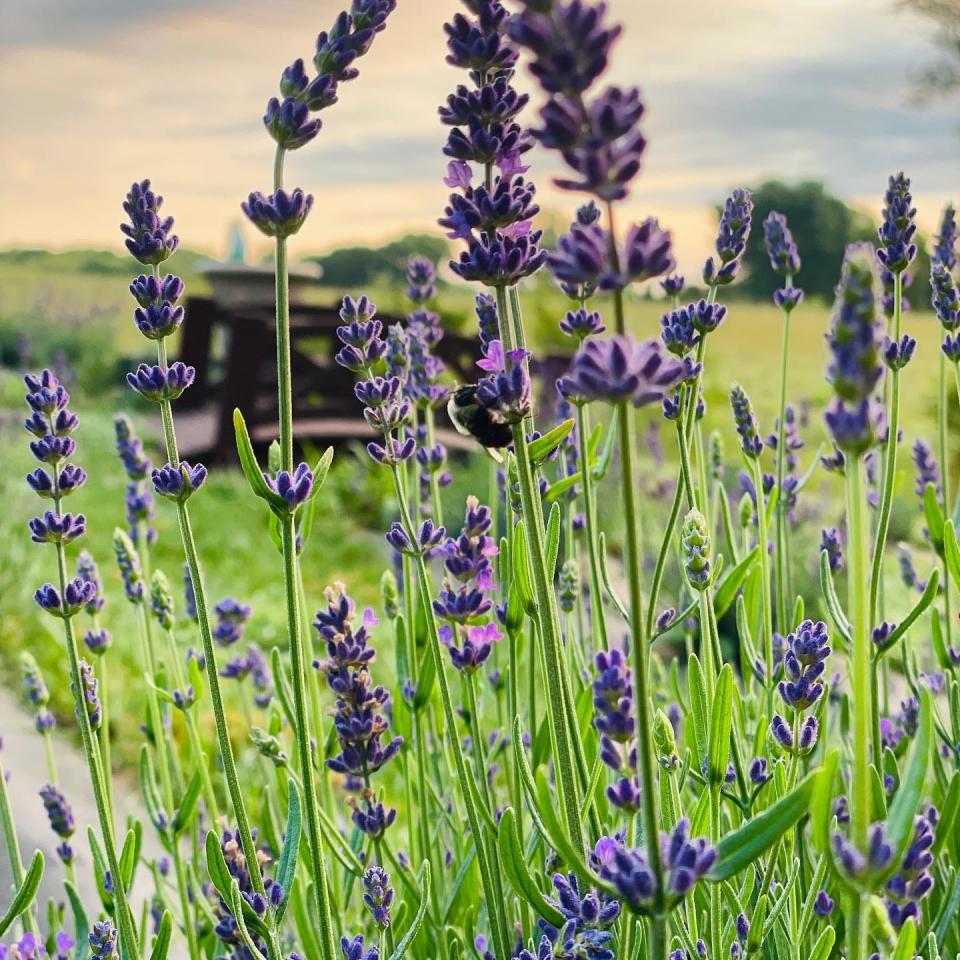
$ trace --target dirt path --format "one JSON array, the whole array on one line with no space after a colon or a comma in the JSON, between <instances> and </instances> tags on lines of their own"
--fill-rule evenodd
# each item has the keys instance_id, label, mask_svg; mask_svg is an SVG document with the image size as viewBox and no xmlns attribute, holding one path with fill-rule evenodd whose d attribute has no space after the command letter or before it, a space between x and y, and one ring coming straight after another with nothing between
<instances>
[{"instance_id":1,"label":"dirt path","mask_svg":"<svg viewBox=\"0 0 960 960\"><path fill-rule=\"evenodd\" d=\"M41 849L46 859L46 869L39 896L43 904L49 896L62 902L64 870L55 851L60 840L52 832L38 792L48 781L42 738L34 730L32 718L8 689L0 687L0 733L3 739L2 761L9 778L8 790L24 863L28 863L35 849ZM92 916L99 904L86 837L88 824L97 829L97 815L89 780L86 759L65 732L54 731L54 741L61 789L72 806L77 830L73 838L79 894ZM145 856L157 856L159 849L136 793L115 780L114 799L118 826L124 822L128 814L134 814L146 824L144 843ZM5 848L0 855L0 914L9 903L12 886L9 858ZM141 867L134 893L136 899L149 893L146 873Z\"/></svg>"}]
</instances>

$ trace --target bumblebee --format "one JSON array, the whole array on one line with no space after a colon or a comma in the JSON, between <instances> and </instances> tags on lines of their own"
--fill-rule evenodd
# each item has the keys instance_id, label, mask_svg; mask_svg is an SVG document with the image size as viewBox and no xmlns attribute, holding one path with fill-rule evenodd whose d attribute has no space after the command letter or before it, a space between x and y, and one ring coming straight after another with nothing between
<instances>
[{"instance_id":1,"label":"bumblebee","mask_svg":"<svg viewBox=\"0 0 960 960\"><path fill-rule=\"evenodd\" d=\"M478 441L496 461L502 463L503 458L499 451L512 443L512 432L510 424L499 418L478 400L476 385L467 384L456 388L450 395L447 406L448 415L455 428L460 434L471 437Z\"/></svg>"}]
</instances>

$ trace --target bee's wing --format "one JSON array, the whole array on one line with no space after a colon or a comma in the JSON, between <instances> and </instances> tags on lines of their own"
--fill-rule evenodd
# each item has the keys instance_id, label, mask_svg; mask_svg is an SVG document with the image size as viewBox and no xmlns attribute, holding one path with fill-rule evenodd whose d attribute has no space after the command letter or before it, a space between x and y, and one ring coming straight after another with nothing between
<instances>
[{"instance_id":1,"label":"bee's wing","mask_svg":"<svg viewBox=\"0 0 960 960\"><path fill-rule=\"evenodd\" d=\"M464 436L473 436L460 419L459 409L455 401L455 394L451 393L447 403L447 409L448 415L454 427L458 433Z\"/></svg>"}]
</instances>

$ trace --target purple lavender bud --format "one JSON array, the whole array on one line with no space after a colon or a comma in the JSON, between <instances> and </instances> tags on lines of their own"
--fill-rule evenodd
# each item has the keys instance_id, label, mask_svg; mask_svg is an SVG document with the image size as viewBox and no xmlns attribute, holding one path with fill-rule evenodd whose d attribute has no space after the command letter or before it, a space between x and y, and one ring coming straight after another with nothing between
<instances>
[{"instance_id":1,"label":"purple lavender bud","mask_svg":"<svg viewBox=\"0 0 960 960\"><path fill-rule=\"evenodd\" d=\"M751 228L753 204L750 191L738 187L725 201L724 208L721 215L718 234L715 246L720 262L719 268L714 264L713 257L707 260L703 273L703 280L707 285L714 286L730 283L735 277L739 267L740 258L744 252Z\"/></svg>"},{"instance_id":2,"label":"purple lavender bud","mask_svg":"<svg viewBox=\"0 0 960 960\"><path fill-rule=\"evenodd\" d=\"M797 752L801 755L809 753L816 745L818 733L818 723L816 717L812 716L808 716L803 723L801 727L797 747Z\"/></svg>"},{"instance_id":3,"label":"purple lavender bud","mask_svg":"<svg viewBox=\"0 0 960 960\"><path fill-rule=\"evenodd\" d=\"M761 757L756 757L751 762L748 769L748 776L752 783L759 785L765 783L769 778L767 758Z\"/></svg>"},{"instance_id":4,"label":"purple lavender bud","mask_svg":"<svg viewBox=\"0 0 960 960\"><path fill-rule=\"evenodd\" d=\"M162 468L152 470L152 479L155 490L158 495L170 500L181 503L185 502L205 483L207 476L207 469L201 464L192 465L186 461L180 461L179 465L175 467L167 462Z\"/></svg>"},{"instance_id":5,"label":"purple lavender bud","mask_svg":"<svg viewBox=\"0 0 960 960\"><path fill-rule=\"evenodd\" d=\"M548 266L566 294L574 299L583 300L592 295L599 285L602 277L611 272L609 264L609 241L606 233L595 220L584 224L577 221L571 227L569 232L558 239L556 250L548 254Z\"/></svg>"},{"instance_id":6,"label":"purple lavender bud","mask_svg":"<svg viewBox=\"0 0 960 960\"><path fill-rule=\"evenodd\" d=\"M475 312L478 320L481 345L485 354L487 348L492 341L501 339L495 299L492 295L480 293L475 297Z\"/></svg>"},{"instance_id":7,"label":"purple lavender bud","mask_svg":"<svg viewBox=\"0 0 960 960\"><path fill-rule=\"evenodd\" d=\"M296 468L293 473L283 470L278 471L275 478L264 472L263 477L271 491L283 498L287 505L288 512L292 514L301 506L309 500L313 491L314 477L313 473L306 463L301 462Z\"/></svg>"},{"instance_id":8,"label":"purple lavender bud","mask_svg":"<svg viewBox=\"0 0 960 960\"><path fill-rule=\"evenodd\" d=\"M471 239L475 232L491 233L531 219L539 212L540 208L534 201L535 187L520 177L510 180L500 177L490 189L483 185L465 187L463 194L453 194L442 218L437 223L447 231L450 239Z\"/></svg>"},{"instance_id":9,"label":"purple lavender bud","mask_svg":"<svg viewBox=\"0 0 960 960\"><path fill-rule=\"evenodd\" d=\"M281 188L268 195L257 192L250 193L247 201L241 203L241 208L249 220L266 236L283 239L295 234L300 230L313 204L313 195L304 193L299 187L289 193Z\"/></svg>"},{"instance_id":10,"label":"purple lavender bud","mask_svg":"<svg viewBox=\"0 0 960 960\"><path fill-rule=\"evenodd\" d=\"M505 367L492 373L478 382L476 394L477 401L503 423L519 423L530 414L532 407L532 388L528 369L525 360L528 355L526 350L520 349L508 352L505 359Z\"/></svg>"},{"instance_id":11,"label":"purple lavender bud","mask_svg":"<svg viewBox=\"0 0 960 960\"><path fill-rule=\"evenodd\" d=\"M828 894L826 890L820 889L817 894L814 903L814 912L819 916L826 919L832 912L835 906L834 901Z\"/></svg>"},{"instance_id":12,"label":"purple lavender bud","mask_svg":"<svg viewBox=\"0 0 960 960\"><path fill-rule=\"evenodd\" d=\"M77 691L72 684L75 699L81 700L89 722L91 730L95 731L99 729L102 721L102 712L98 692L98 682L94 672L93 666L81 658L79 665L81 691ZM77 706L78 716L80 707Z\"/></svg>"},{"instance_id":13,"label":"purple lavender bud","mask_svg":"<svg viewBox=\"0 0 960 960\"><path fill-rule=\"evenodd\" d=\"M503 638L495 622L480 626L467 626L463 624L458 625L456 634L453 626L445 624L440 628L440 640L448 648L453 666L458 670L466 674L473 673L486 662L492 652L493 644ZM454 641L459 638L461 642L458 647Z\"/></svg>"},{"instance_id":14,"label":"purple lavender bud","mask_svg":"<svg viewBox=\"0 0 960 960\"><path fill-rule=\"evenodd\" d=\"M403 441L392 438L383 445L372 442L367 445L367 451L373 460L382 465L390 465L402 463L410 459L414 454L416 447L415 437L409 436Z\"/></svg>"},{"instance_id":15,"label":"purple lavender bud","mask_svg":"<svg viewBox=\"0 0 960 960\"><path fill-rule=\"evenodd\" d=\"M138 303L143 308L164 303L175 304L183 294L185 288L182 279L172 274L168 274L162 278L149 274L137 276L131 283L129 288L131 293Z\"/></svg>"},{"instance_id":16,"label":"purple lavender bud","mask_svg":"<svg viewBox=\"0 0 960 960\"><path fill-rule=\"evenodd\" d=\"M75 833L75 824L72 810L63 793L55 786L48 784L40 788L39 793L48 817L52 831L59 837L65 840L70 838Z\"/></svg>"},{"instance_id":17,"label":"purple lavender bud","mask_svg":"<svg viewBox=\"0 0 960 960\"><path fill-rule=\"evenodd\" d=\"M661 400L668 391L682 379L684 372L682 363L666 356L657 342L651 340L638 342L629 337L617 335L608 339L591 339L586 341L574 357L570 370L558 383L558 388L563 396L581 401L606 400L610 402L629 401L638 406Z\"/></svg>"},{"instance_id":18,"label":"purple lavender bud","mask_svg":"<svg viewBox=\"0 0 960 960\"><path fill-rule=\"evenodd\" d=\"M683 291L685 287L685 278L681 275L677 274L673 274L660 281L660 286L666 295L672 297L678 297Z\"/></svg>"},{"instance_id":19,"label":"purple lavender bud","mask_svg":"<svg viewBox=\"0 0 960 960\"><path fill-rule=\"evenodd\" d=\"M913 448L913 460L916 472L915 494L922 501L927 486L932 485L938 497L941 489L940 485L941 479L940 466L928 444L923 440L919 438L915 442Z\"/></svg>"},{"instance_id":20,"label":"purple lavender bud","mask_svg":"<svg viewBox=\"0 0 960 960\"><path fill-rule=\"evenodd\" d=\"M960 293L951 273L942 263L935 261L931 266L931 273L930 278L932 294L931 300L938 319L945 331L954 332L960 329Z\"/></svg>"},{"instance_id":21,"label":"purple lavender bud","mask_svg":"<svg viewBox=\"0 0 960 960\"><path fill-rule=\"evenodd\" d=\"M69 394L51 369L44 368L39 375L28 374L24 376L24 382L28 391L25 398L28 405L35 412L50 416L65 409L69 401Z\"/></svg>"},{"instance_id":22,"label":"purple lavender bud","mask_svg":"<svg viewBox=\"0 0 960 960\"><path fill-rule=\"evenodd\" d=\"M380 930L386 929L390 924L390 908L394 899L394 891L390 884L389 876L383 868L378 866L373 866L368 869L363 877L363 901L370 911L373 917L374 925Z\"/></svg>"},{"instance_id":23,"label":"purple lavender bud","mask_svg":"<svg viewBox=\"0 0 960 960\"><path fill-rule=\"evenodd\" d=\"M180 327L184 319L184 307L176 306L168 302L164 301L158 304L151 304L145 307L138 307L134 312L134 319L140 333L145 337L152 340L161 340L175 333Z\"/></svg>"},{"instance_id":24,"label":"purple lavender bud","mask_svg":"<svg viewBox=\"0 0 960 960\"><path fill-rule=\"evenodd\" d=\"M31 441L29 445L34 457L41 462L55 466L72 455L77 447L75 441L69 436L58 436L47 434L35 441Z\"/></svg>"},{"instance_id":25,"label":"purple lavender bud","mask_svg":"<svg viewBox=\"0 0 960 960\"><path fill-rule=\"evenodd\" d=\"M741 447L744 455L752 459L758 459L763 449L763 442L760 437L758 422L749 399L740 385L734 385L731 391L730 398L736 429L741 438Z\"/></svg>"},{"instance_id":26,"label":"purple lavender bud","mask_svg":"<svg viewBox=\"0 0 960 960\"><path fill-rule=\"evenodd\" d=\"M308 105L286 95L282 101L274 97L269 100L263 121L267 131L280 147L286 150L298 149L313 139L320 130L322 123L321 119L311 119Z\"/></svg>"},{"instance_id":27,"label":"purple lavender bud","mask_svg":"<svg viewBox=\"0 0 960 960\"><path fill-rule=\"evenodd\" d=\"M341 937L340 944L344 960L380 960L378 950L374 945L365 951L364 948L364 938L362 934L358 934L351 940L345 936Z\"/></svg>"},{"instance_id":28,"label":"purple lavender bud","mask_svg":"<svg viewBox=\"0 0 960 960\"><path fill-rule=\"evenodd\" d=\"M145 591L145 587L138 553L131 539L124 531L118 529L114 531L113 544L117 565L120 571L128 600L133 603L142 603Z\"/></svg>"},{"instance_id":29,"label":"purple lavender bud","mask_svg":"<svg viewBox=\"0 0 960 960\"><path fill-rule=\"evenodd\" d=\"M684 357L691 353L698 343L700 338L694 324L696 306L692 304L674 310L661 316L661 340L668 351L678 357Z\"/></svg>"},{"instance_id":30,"label":"purple lavender bud","mask_svg":"<svg viewBox=\"0 0 960 960\"><path fill-rule=\"evenodd\" d=\"M127 374L126 378L129 385L146 399L157 403L178 398L193 383L195 376L195 368L176 361L165 370L157 365L151 366L141 363L135 371Z\"/></svg>"},{"instance_id":31,"label":"purple lavender bud","mask_svg":"<svg viewBox=\"0 0 960 960\"><path fill-rule=\"evenodd\" d=\"M960 335L953 336L947 333L944 338L941 349L945 357L950 361L956 364L960 363Z\"/></svg>"},{"instance_id":32,"label":"purple lavender bud","mask_svg":"<svg viewBox=\"0 0 960 960\"><path fill-rule=\"evenodd\" d=\"M792 752L794 748L794 741L793 734L788 724L779 714L775 714L772 720L770 730L774 738L777 742L785 751Z\"/></svg>"},{"instance_id":33,"label":"purple lavender bud","mask_svg":"<svg viewBox=\"0 0 960 960\"><path fill-rule=\"evenodd\" d=\"M547 253L538 247L543 231L532 231L525 233L518 231L504 232L470 237L467 242L467 249L460 254L459 259L450 261L450 267L461 279L480 282L490 286L513 286L523 278L537 272L547 259Z\"/></svg>"},{"instance_id":34,"label":"purple lavender bud","mask_svg":"<svg viewBox=\"0 0 960 960\"><path fill-rule=\"evenodd\" d=\"M676 609L671 607L659 614L656 620L656 628L659 633L665 632L669 628L674 625L677 617L677 613Z\"/></svg>"},{"instance_id":35,"label":"purple lavender bud","mask_svg":"<svg viewBox=\"0 0 960 960\"><path fill-rule=\"evenodd\" d=\"M31 519L28 524L31 532L31 539L36 543L68 543L84 534L86 520L83 514L74 515L69 513L57 514L47 510L42 516Z\"/></svg>"},{"instance_id":36,"label":"purple lavender bud","mask_svg":"<svg viewBox=\"0 0 960 960\"><path fill-rule=\"evenodd\" d=\"M217 623L212 633L213 638L223 647L233 646L242 637L246 624L252 616L252 608L228 596L215 605L214 610L217 619Z\"/></svg>"},{"instance_id":37,"label":"purple lavender bud","mask_svg":"<svg viewBox=\"0 0 960 960\"><path fill-rule=\"evenodd\" d=\"M709 586L711 578L711 569L710 550L711 540L706 519L698 510L692 509L685 517L681 531L681 540L683 555L684 570L691 588L696 591L703 591Z\"/></svg>"},{"instance_id":38,"label":"purple lavender bud","mask_svg":"<svg viewBox=\"0 0 960 960\"><path fill-rule=\"evenodd\" d=\"M842 568L843 552L843 538L838 528L821 529L820 551L827 553L831 572L836 573Z\"/></svg>"},{"instance_id":39,"label":"purple lavender bud","mask_svg":"<svg viewBox=\"0 0 960 960\"><path fill-rule=\"evenodd\" d=\"M786 286L775 291L773 296L774 304L780 309L787 313L789 313L804 300L804 290L790 286Z\"/></svg>"},{"instance_id":40,"label":"purple lavender bud","mask_svg":"<svg viewBox=\"0 0 960 960\"><path fill-rule=\"evenodd\" d=\"M606 330L599 313L581 308L575 312L569 310L559 323L561 332L582 342L587 337L601 334Z\"/></svg>"},{"instance_id":41,"label":"purple lavender bud","mask_svg":"<svg viewBox=\"0 0 960 960\"><path fill-rule=\"evenodd\" d=\"M910 181L902 172L889 178L888 188L886 193L881 225L878 232L880 246L876 254L879 261L885 268L895 274L904 272L916 256L917 248L914 238L916 227L914 220L916 212L912 205L912 197L910 193Z\"/></svg>"},{"instance_id":42,"label":"purple lavender bud","mask_svg":"<svg viewBox=\"0 0 960 960\"><path fill-rule=\"evenodd\" d=\"M41 708L35 713L34 722L35 730L42 735L46 735L56 727L56 720L53 714L47 708Z\"/></svg>"},{"instance_id":43,"label":"purple lavender bud","mask_svg":"<svg viewBox=\"0 0 960 960\"><path fill-rule=\"evenodd\" d=\"M898 342L888 337L884 337L882 352L884 363L890 370L899 370L905 367L912 359L916 346L916 340L905 333Z\"/></svg>"},{"instance_id":44,"label":"purple lavender bud","mask_svg":"<svg viewBox=\"0 0 960 960\"><path fill-rule=\"evenodd\" d=\"M50 696L42 675L34 657L27 650L20 653L21 670L25 695L30 703L37 707L46 706L49 702Z\"/></svg>"},{"instance_id":45,"label":"purple lavender bud","mask_svg":"<svg viewBox=\"0 0 960 960\"><path fill-rule=\"evenodd\" d=\"M834 388L836 399L826 415L827 423L838 446L846 452L862 453L872 444L877 424L871 396L881 374L874 288L873 248L867 244L848 246L835 304L832 328L828 338L833 357L828 368L828 377Z\"/></svg>"},{"instance_id":46,"label":"purple lavender bud","mask_svg":"<svg viewBox=\"0 0 960 960\"><path fill-rule=\"evenodd\" d=\"M394 821L396 817L396 809L386 809L382 803L368 803L364 809L356 805L352 814L352 821L359 830L370 838L375 840L383 836L386 830ZM396 738L388 747L375 754L381 766L395 755L398 751L403 738ZM347 755L346 751L340 758L327 761L327 766L336 772L344 773L348 762L341 758ZM351 760L359 758L351 756Z\"/></svg>"},{"instance_id":47,"label":"purple lavender bud","mask_svg":"<svg viewBox=\"0 0 960 960\"><path fill-rule=\"evenodd\" d=\"M63 598L55 586L49 582L45 584L35 592L34 597L38 605L52 615L64 619L72 617L79 613L96 596L96 587L79 579L74 579L67 583Z\"/></svg>"},{"instance_id":48,"label":"purple lavender bud","mask_svg":"<svg viewBox=\"0 0 960 960\"><path fill-rule=\"evenodd\" d=\"M152 466L150 459L145 456L142 441L135 435L133 425L127 416L119 413L114 419L117 453L131 481L138 481L146 478L150 473Z\"/></svg>"},{"instance_id":49,"label":"purple lavender bud","mask_svg":"<svg viewBox=\"0 0 960 960\"><path fill-rule=\"evenodd\" d=\"M108 649L112 642L112 636L106 629L101 628L98 630L90 630L84 636L84 642L88 650L95 655L101 655Z\"/></svg>"},{"instance_id":50,"label":"purple lavender bud","mask_svg":"<svg viewBox=\"0 0 960 960\"><path fill-rule=\"evenodd\" d=\"M765 246L773 271L791 277L800 271L800 260L797 248L784 214L772 210L763 223Z\"/></svg>"},{"instance_id":51,"label":"purple lavender bud","mask_svg":"<svg viewBox=\"0 0 960 960\"><path fill-rule=\"evenodd\" d=\"M94 615L100 611L105 606L105 599L103 595L102 584L97 566L89 552L81 549L77 561L77 574L78 578L94 585L96 592L94 599L86 608L87 614Z\"/></svg>"},{"instance_id":52,"label":"purple lavender bud","mask_svg":"<svg viewBox=\"0 0 960 960\"><path fill-rule=\"evenodd\" d=\"M672 252L672 238L669 232L662 229L655 218L649 218L635 225L628 230L624 244L624 277L625 281L640 282L660 276L675 269L676 262Z\"/></svg>"},{"instance_id":53,"label":"purple lavender bud","mask_svg":"<svg viewBox=\"0 0 960 960\"><path fill-rule=\"evenodd\" d=\"M953 271L957 265L957 228L955 208L951 205L944 208L939 232L935 240L933 255L932 259L934 263L939 263L949 272Z\"/></svg>"},{"instance_id":54,"label":"purple lavender bud","mask_svg":"<svg viewBox=\"0 0 960 960\"><path fill-rule=\"evenodd\" d=\"M95 922L89 935L90 954L91 960L116 960L119 956L117 945L117 932L112 922L108 919Z\"/></svg>"},{"instance_id":55,"label":"purple lavender bud","mask_svg":"<svg viewBox=\"0 0 960 960\"><path fill-rule=\"evenodd\" d=\"M179 238L172 234L174 221L172 217L161 218L159 211L164 199L150 190L150 181L146 179L132 185L123 204L123 208L129 219L129 223L121 224L120 230L127 236L126 247L133 257L145 265L155 265L161 263L174 253L179 243Z\"/></svg>"}]
</instances>

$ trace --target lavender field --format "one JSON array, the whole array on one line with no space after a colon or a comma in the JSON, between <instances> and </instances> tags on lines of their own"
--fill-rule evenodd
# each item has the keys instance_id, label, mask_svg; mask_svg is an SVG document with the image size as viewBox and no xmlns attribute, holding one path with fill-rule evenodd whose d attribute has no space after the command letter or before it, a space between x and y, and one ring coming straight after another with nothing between
<instances>
[{"instance_id":1,"label":"lavender field","mask_svg":"<svg viewBox=\"0 0 960 960\"><path fill-rule=\"evenodd\" d=\"M1 646L8 748L0 753L0 960L402 960L831 960L960 958L960 249L949 162L940 165L917 104L868 115L861 70L894 14L872 4L816 125L824 154L882 125L883 176L855 166L838 177L844 199L810 176L812 152L777 147L783 180L720 159L770 105L745 115L730 98L726 129L709 130L718 162L711 198L678 206L675 190L701 166L662 175L656 136L674 137L641 94L636 10L592 0L452 0L428 27L442 40L449 91L441 105L405 98L402 112L432 117L438 199L425 228L367 246L347 243L338 202L301 158L328 153L333 181L358 148L336 125L354 109L366 127L396 122L360 95L368 81L392 97L377 64L402 55L415 16L412 0L352 0L280 74L261 119L268 159L240 197L227 258L198 254L208 243L185 181L162 158L189 125L151 128L156 168L132 170L111 201L124 217L108 251L79 246L67 208L43 250L17 218L0 260ZM930 18L947 59L902 74L924 90L956 91L951 6L919 0L910 15ZM824 45L795 62L814 75L836 67L827 40L853 14L813 7ZM230 428L229 457L212 440L196 458L198 394ZM770 103L790 77L743 40L742 69L768 71ZM652 86L710 73L651 57ZM185 50L216 23L216 13L191 10ZM330 408L337 409L338 443L316 443ZM220 137L235 147L232 107L224 104ZM331 323L319 360L301 346ZM448 348L461 339L472 358L464 371ZM266 315L268 354L249 344ZM200 349L190 331L204 321L215 331ZM21 11L9 24L27 37L34 21ZM368 177L369 205L391 209ZM265 260L246 260L244 229ZM276 40L274 23L250 67Z\"/></svg>"}]
</instances>

